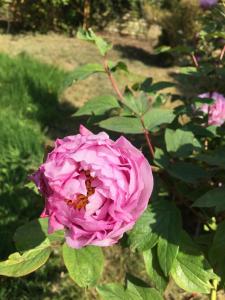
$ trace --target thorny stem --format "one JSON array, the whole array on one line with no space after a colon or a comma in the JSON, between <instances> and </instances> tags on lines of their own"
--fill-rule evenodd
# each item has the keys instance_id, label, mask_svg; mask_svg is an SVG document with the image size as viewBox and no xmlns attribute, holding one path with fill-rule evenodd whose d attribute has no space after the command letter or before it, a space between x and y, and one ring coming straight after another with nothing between
<instances>
[{"instance_id":1,"label":"thorny stem","mask_svg":"<svg viewBox=\"0 0 225 300\"><path fill-rule=\"evenodd\" d=\"M112 75L112 74L109 68L106 57L105 55L104 60L104 67L107 75L110 81L112 86L118 97L120 102L123 104L125 104L125 100L123 95L120 90L117 84L117 83ZM145 137L149 150L151 157L154 158L154 151L153 146L152 146L149 132L146 128L144 124L143 117L138 116L140 119L143 129Z\"/></svg>"}]
</instances>

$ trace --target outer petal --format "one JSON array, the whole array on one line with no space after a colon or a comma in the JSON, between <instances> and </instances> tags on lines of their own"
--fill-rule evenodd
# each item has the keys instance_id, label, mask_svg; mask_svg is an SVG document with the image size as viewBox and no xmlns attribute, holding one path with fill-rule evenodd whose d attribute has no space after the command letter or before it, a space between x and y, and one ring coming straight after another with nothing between
<instances>
[{"instance_id":1,"label":"outer petal","mask_svg":"<svg viewBox=\"0 0 225 300\"><path fill-rule=\"evenodd\" d=\"M81 135L86 136L94 134L86 128L86 127L81 124L79 128L79 131Z\"/></svg>"}]
</instances>

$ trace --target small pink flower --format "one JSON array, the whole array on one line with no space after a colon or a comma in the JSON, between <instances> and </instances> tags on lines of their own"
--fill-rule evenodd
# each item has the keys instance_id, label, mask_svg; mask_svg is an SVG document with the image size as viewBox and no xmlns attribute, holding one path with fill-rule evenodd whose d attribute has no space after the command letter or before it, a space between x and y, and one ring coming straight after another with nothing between
<instances>
[{"instance_id":1,"label":"small pink flower","mask_svg":"<svg viewBox=\"0 0 225 300\"><path fill-rule=\"evenodd\" d=\"M212 92L214 93L205 93L198 96L201 98L210 98L214 99L214 103L210 105L204 103L200 109L202 111L206 114L208 114L208 124L211 125L215 125L219 126L223 124L225 121L225 99L223 95L216 92Z\"/></svg>"},{"instance_id":2,"label":"small pink flower","mask_svg":"<svg viewBox=\"0 0 225 300\"><path fill-rule=\"evenodd\" d=\"M216 5L218 1L219 0L200 0L200 5L203 9L207 9L212 7Z\"/></svg>"},{"instance_id":3,"label":"small pink flower","mask_svg":"<svg viewBox=\"0 0 225 300\"><path fill-rule=\"evenodd\" d=\"M91 132L84 127L80 125L80 134L75 135L56 140L54 149L48 156L46 160L32 177L46 201L45 207L43 215L49 217L49 234L60 229L65 229L66 235L66 240L69 246L76 248L80 248L87 245L108 246L116 243L122 237L123 233L132 228L137 220L146 208L153 189L153 178L151 168L148 162L140 151L133 146L127 139L122 136L115 141L110 140L106 133L102 132L96 135Z\"/></svg>"}]
</instances>

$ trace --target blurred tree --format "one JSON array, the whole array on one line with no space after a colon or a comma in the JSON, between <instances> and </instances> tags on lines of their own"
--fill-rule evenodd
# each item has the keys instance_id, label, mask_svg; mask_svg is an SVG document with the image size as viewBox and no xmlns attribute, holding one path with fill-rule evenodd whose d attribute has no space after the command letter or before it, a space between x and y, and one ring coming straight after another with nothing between
<instances>
[{"instance_id":1,"label":"blurred tree","mask_svg":"<svg viewBox=\"0 0 225 300\"><path fill-rule=\"evenodd\" d=\"M83 18L83 29L87 29L86 30L89 28L90 24L91 8L91 0L84 0Z\"/></svg>"}]
</instances>

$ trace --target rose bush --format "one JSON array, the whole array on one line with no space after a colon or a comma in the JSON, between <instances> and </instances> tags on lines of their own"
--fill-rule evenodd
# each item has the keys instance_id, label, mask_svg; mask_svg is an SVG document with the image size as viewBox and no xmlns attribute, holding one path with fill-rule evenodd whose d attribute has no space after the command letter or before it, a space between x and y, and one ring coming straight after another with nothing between
<instances>
[{"instance_id":1,"label":"rose bush","mask_svg":"<svg viewBox=\"0 0 225 300\"><path fill-rule=\"evenodd\" d=\"M80 134L73 136L69 136L62 139L57 139L54 150L48 154L47 159L32 177L46 201L45 209L42 216L49 217L49 233L65 228L66 230L66 240L70 247L79 248L87 245L108 246L114 244L121 238L124 232L131 229L137 220L146 208L153 188L153 179L150 165L141 152L133 146L130 143L126 138L121 137L115 142L110 139L106 133L102 132L96 135L92 133L81 125L80 130Z\"/></svg>"},{"instance_id":2,"label":"rose bush","mask_svg":"<svg viewBox=\"0 0 225 300\"><path fill-rule=\"evenodd\" d=\"M225 99L223 95L216 92L212 92L214 93L205 93L198 96L201 98L210 98L214 99L214 103L210 105L208 104L203 104L201 108L200 109L206 114L208 114L208 124L211 125L215 125L219 126L223 124L225 121Z\"/></svg>"},{"instance_id":3,"label":"rose bush","mask_svg":"<svg viewBox=\"0 0 225 300\"><path fill-rule=\"evenodd\" d=\"M180 83L180 89L188 91L194 95L163 93L163 89L174 87L174 83L163 81L155 83L151 77L123 88L117 84L117 71L129 73L127 66L122 62L114 62L107 59L111 45L91 31L79 30L78 37L96 45L102 58L102 63L89 63L78 67L66 76L64 83L67 87L96 73L105 74L112 86L114 94L99 95L86 102L72 117L86 118L88 126L129 135L142 150L148 159L122 136L117 141L112 141L105 132L94 134L81 125L79 134L56 140L54 149L32 177L45 199L45 208L41 218L32 220L16 229L14 240L17 251L10 255L7 260L0 262L0 275L17 277L28 274L44 265L52 252L61 254L69 276L81 287L95 288L102 299L160 299L179 298L171 294L171 280L182 289L182 297L191 298L195 295L200 299L202 294L208 294L211 300L215 300L219 289L223 289L225 285L224 267L225 201L225 163L224 158L225 142L224 109L224 78L223 49L214 57L201 56L199 64L193 59L195 54L191 48L187 62L194 61L194 66L181 67L177 79ZM109 246L116 243L125 234L120 247L116 245L115 250L126 251L129 257L129 261L122 255L122 261L127 260L125 267L126 285L125 289L120 283L122 278L112 274L108 258L115 255L114 248L102 250L100 246ZM142 266L140 255L143 256L146 272L144 285L130 275L143 274L137 269ZM106 256L110 274L116 283L108 283L105 276L100 283L104 268L104 256ZM152 169L154 173L154 196L147 207L153 186ZM218 92L201 94L205 90ZM187 84L192 82L196 83L188 89ZM35 206L36 217L40 215ZM90 289L90 300L94 293ZM116 259L112 264L117 265Z\"/></svg>"}]
</instances>

